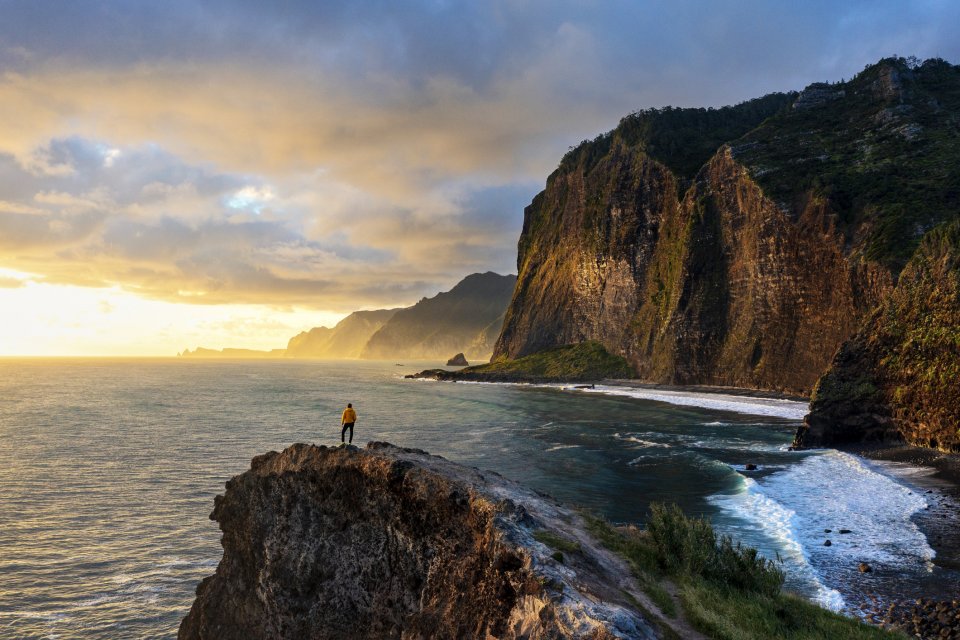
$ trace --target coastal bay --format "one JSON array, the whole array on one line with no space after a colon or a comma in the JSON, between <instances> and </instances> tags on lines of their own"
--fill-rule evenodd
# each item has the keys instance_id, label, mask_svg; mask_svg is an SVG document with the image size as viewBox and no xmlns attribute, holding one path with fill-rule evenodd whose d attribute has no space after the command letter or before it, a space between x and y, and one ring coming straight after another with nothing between
<instances>
[{"instance_id":1,"label":"coastal bay","mask_svg":"<svg viewBox=\"0 0 960 640\"><path fill-rule=\"evenodd\" d=\"M121 632L147 637L170 637L191 604L195 587L220 559L219 532L207 516L225 481L247 468L252 457L298 442L338 443L340 406L350 400L358 408L357 441L384 440L431 451L459 463L489 470L616 522L642 524L651 502L675 502L689 514L708 516L719 530L762 550L767 557L785 556L788 588L812 599L837 590L849 610L859 610L857 584L885 602L909 592L946 599L948 568L917 558L915 544L922 542L938 555L957 538L950 530L941 543L913 528L915 517L897 518L856 539L862 552L889 554L894 580L872 580L883 573L881 562L868 582L844 583L845 568L866 558L840 545L832 547L839 564L820 554L823 540L780 537L783 511L754 509L775 503L804 517L818 517L811 509L842 496L828 495L801 479L824 468L844 475L849 496L875 515L869 500L882 486L910 506L912 480L895 476L850 455L787 451L798 420L599 393L556 386L452 384L405 380L400 373L438 363L285 361L75 360L3 362L19 374L2 376L5 405L0 409L3 455L12 462L3 469L0 548L5 580L3 625L10 634L27 637L55 633L61 637L112 638ZM16 555L8 549L29 540Z\"/></svg>"}]
</instances>

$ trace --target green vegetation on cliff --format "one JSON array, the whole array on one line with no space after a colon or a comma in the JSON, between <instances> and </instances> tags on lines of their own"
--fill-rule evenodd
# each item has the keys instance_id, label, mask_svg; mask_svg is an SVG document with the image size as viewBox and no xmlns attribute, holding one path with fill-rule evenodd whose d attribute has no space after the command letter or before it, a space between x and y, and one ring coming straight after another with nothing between
<instances>
[{"instance_id":1,"label":"green vegetation on cliff","mask_svg":"<svg viewBox=\"0 0 960 640\"><path fill-rule=\"evenodd\" d=\"M627 559L644 590L663 612L672 618L681 615L673 605L667 585L677 594L685 621L709 637L721 640L813 639L848 640L878 640L904 637L828 611L796 596L780 592L785 576L775 563L760 556L755 549L736 544L727 536L717 536L709 522L704 519L686 517L678 507L653 504L644 530L633 528L615 528L601 519L588 517L591 533L603 544Z\"/></svg>"},{"instance_id":2,"label":"green vegetation on cliff","mask_svg":"<svg viewBox=\"0 0 960 640\"><path fill-rule=\"evenodd\" d=\"M526 210L518 250L518 282L493 356L515 359L557 346L593 340L628 360L640 378L659 383L728 385L809 394L838 350L891 292L922 237L939 224L960 218L960 68L943 61L888 58L871 65L850 81L812 84L800 93L776 94L723 109L654 109L630 114L614 130L571 148ZM870 403L876 387L865 369L861 379L848 379L837 389Z\"/></svg>"},{"instance_id":3,"label":"green vegetation on cliff","mask_svg":"<svg viewBox=\"0 0 960 640\"><path fill-rule=\"evenodd\" d=\"M900 58L888 58L870 66L848 82L814 84L801 93L792 109L782 111L733 143L736 159L746 165L766 193L798 215L812 198L825 199L846 242L870 260L884 264L895 273L903 267L926 232L939 223L957 217L960 206L960 68L937 58L920 63Z\"/></svg>"},{"instance_id":4,"label":"green vegetation on cliff","mask_svg":"<svg viewBox=\"0 0 960 640\"><path fill-rule=\"evenodd\" d=\"M719 108L682 108L670 107L640 110L622 118L617 128L592 140L585 140L567 153L560 162L559 171L566 172L578 167L587 173L609 152L612 145L619 142L627 146L640 148L649 156L664 164L677 176L686 180L691 179L724 142L738 138L756 127L767 118L787 108L798 94L792 92L771 94L736 105Z\"/></svg>"},{"instance_id":5,"label":"green vegetation on cliff","mask_svg":"<svg viewBox=\"0 0 960 640\"><path fill-rule=\"evenodd\" d=\"M538 379L564 381L586 381L608 379L621 379L635 377L632 368L624 358L610 354L602 345L594 341L589 341L580 344L563 346L542 351L513 360L502 358L483 365L468 367L458 372L466 378L475 375L522 379Z\"/></svg>"},{"instance_id":6,"label":"green vegetation on cliff","mask_svg":"<svg viewBox=\"0 0 960 640\"><path fill-rule=\"evenodd\" d=\"M409 378L424 378L445 381L508 382L581 382L608 379L622 379L634 377L633 369L624 358L611 354L598 342L591 341L544 350L518 359L499 358L487 364L471 366L455 371L432 369L405 376Z\"/></svg>"},{"instance_id":7,"label":"green vegetation on cliff","mask_svg":"<svg viewBox=\"0 0 960 640\"><path fill-rule=\"evenodd\" d=\"M830 369L818 383L805 426L798 431L797 444L809 446L838 444L846 442L903 440L911 444L960 452L960 284L960 223L959 219L930 231L903 272L894 292L867 320L863 327L838 353Z\"/></svg>"}]
</instances>

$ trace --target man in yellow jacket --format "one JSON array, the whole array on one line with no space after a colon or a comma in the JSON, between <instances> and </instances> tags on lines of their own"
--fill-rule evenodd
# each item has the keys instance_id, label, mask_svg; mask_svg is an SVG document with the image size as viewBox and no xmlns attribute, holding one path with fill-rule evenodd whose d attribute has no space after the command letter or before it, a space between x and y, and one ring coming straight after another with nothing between
<instances>
[{"instance_id":1,"label":"man in yellow jacket","mask_svg":"<svg viewBox=\"0 0 960 640\"><path fill-rule=\"evenodd\" d=\"M352 442L354 427L357 417L356 411L353 408L351 403L348 403L347 407L343 412L341 422L342 426L341 435L341 443L344 444L344 436L348 428L350 432L349 441L352 445Z\"/></svg>"}]
</instances>

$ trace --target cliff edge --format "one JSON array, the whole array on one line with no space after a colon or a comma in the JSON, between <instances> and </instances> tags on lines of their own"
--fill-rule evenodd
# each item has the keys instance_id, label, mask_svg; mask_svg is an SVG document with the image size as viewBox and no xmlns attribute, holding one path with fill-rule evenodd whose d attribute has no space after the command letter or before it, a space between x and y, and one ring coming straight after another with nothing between
<instances>
[{"instance_id":1,"label":"cliff edge","mask_svg":"<svg viewBox=\"0 0 960 640\"><path fill-rule=\"evenodd\" d=\"M228 481L225 495L217 497L211 518L220 522L224 554L215 574L199 584L196 601L178 631L180 640L207 638L574 638L658 638L661 634L637 610L635 602L650 604L633 581L629 567L591 537L581 516L492 472L480 472L418 450L402 449L386 443L370 443L365 450L299 444L254 458L250 470ZM536 540L544 530L570 544L564 555Z\"/></svg>"}]
</instances>

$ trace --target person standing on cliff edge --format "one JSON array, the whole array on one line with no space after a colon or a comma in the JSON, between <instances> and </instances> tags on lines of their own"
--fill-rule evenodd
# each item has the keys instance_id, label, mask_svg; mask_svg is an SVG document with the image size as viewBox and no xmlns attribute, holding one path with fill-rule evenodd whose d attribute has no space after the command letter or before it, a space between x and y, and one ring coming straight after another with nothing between
<instances>
[{"instance_id":1,"label":"person standing on cliff edge","mask_svg":"<svg viewBox=\"0 0 960 640\"><path fill-rule=\"evenodd\" d=\"M351 403L349 403L343 412L341 422L342 426L341 435L341 444L344 444L344 436L348 428L350 432L349 443L352 444L352 442L354 427L357 417L356 411L353 408Z\"/></svg>"}]
</instances>

